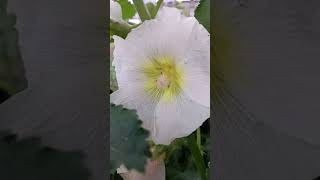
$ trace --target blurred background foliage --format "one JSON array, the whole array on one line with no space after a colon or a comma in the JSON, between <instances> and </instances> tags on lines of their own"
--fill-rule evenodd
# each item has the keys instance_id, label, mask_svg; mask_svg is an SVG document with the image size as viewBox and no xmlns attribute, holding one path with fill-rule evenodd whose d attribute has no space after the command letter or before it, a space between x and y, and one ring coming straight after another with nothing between
<instances>
[{"instance_id":1,"label":"blurred background foliage","mask_svg":"<svg viewBox=\"0 0 320 180\"><path fill-rule=\"evenodd\" d=\"M7 9L7 0L0 0L0 102L2 102L11 96L21 91L27 87L27 81L25 75L25 71L23 62L19 47L18 38L18 33L15 27L16 23L16 15L8 14Z\"/></svg>"}]
</instances>

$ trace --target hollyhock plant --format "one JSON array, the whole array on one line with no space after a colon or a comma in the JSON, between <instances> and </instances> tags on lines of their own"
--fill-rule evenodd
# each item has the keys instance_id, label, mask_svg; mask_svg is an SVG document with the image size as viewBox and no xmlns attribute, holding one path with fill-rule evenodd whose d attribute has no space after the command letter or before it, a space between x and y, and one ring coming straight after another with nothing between
<instances>
[{"instance_id":1,"label":"hollyhock plant","mask_svg":"<svg viewBox=\"0 0 320 180\"><path fill-rule=\"evenodd\" d=\"M111 102L117 105L120 104L129 109L136 109L139 117L143 122L143 127L150 131L152 140L157 144L162 144L169 145L174 139L187 136L197 129L210 115L210 36L207 30L193 17L185 17L175 8L164 7L159 12L155 19L145 21L138 27L130 32L125 39L117 36L113 36L115 47L113 64L115 68L119 89L111 94Z\"/></svg>"},{"instance_id":2,"label":"hollyhock plant","mask_svg":"<svg viewBox=\"0 0 320 180\"><path fill-rule=\"evenodd\" d=\"M206 120L210 118L210 36L209 32L210 26L210 0L192 1L186 1L179 3L172 0L161 0L157 1L147 0L118 0L113 3L119 3L122 14L122 21L116 21L113 15L110 15L110 74L110 169L111 179L138 180L193 179L208 180L209 158L209 124ZM180 10L182 5L190 7L193 13L186 15Z\"/></svg>"}]
</instances>

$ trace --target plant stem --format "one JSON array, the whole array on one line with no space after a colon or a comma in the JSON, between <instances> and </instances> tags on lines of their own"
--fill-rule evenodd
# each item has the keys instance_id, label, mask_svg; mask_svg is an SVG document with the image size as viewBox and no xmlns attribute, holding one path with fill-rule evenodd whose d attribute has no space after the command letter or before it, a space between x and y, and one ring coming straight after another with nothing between
<instances>
[{"instance_id":1,"label":"plant stem","mask_svg":"<svg viewBox=\"0 0 320 180\"><path fill-rule=\"evenodd\" d=\"M156 9L154 13L153 15L152 13L152 18L155 18L164 0L158 0L156 7Z\"/></svg>"},{"instance_id":2,"label":"plant stem","mask_svg":"<svg viewBox=\"0 0 320 180\"><path fill-rule=\"evenodd\" d=\"M189 148L195 160L196 165L199 173L200 173L201 179L202 180L207 180L206 168L205 165L204 160L202 156L201 152L198 146L197 147L196 138L192 133L187 139Z\"/></svg>"},{"instance_id":3,"label":"plant stem","mask_svg":"<svg viewBox=\"0 0 320 180\"><path fill-rule=\"evenodd\" d=\"M201 141L201 131L200 127L199 127L196 132L197 144L199 149L202 155L203 153L202 154Z\"/></svg>"},{"instance_id":4,"label":"plant stem","mask_svg":"<svg viewBox=\"0 0 320 180\"><path fill-rule=\"evenodd\" d=\"M111 20L110 23L110 31L114 34L119 36L123 38L126 38L127 34L131 31L131 27L129 25L117 22Z\"/></svg>"},{"instance_id":5,"label":"plant stem","mask_svg":"<svg viewBox=\"0 0 320 180\"><path fill-rule=\"evenodd\" d=\"M150 20L151 18L149 12L148 12L144 3L143 0L133 0L134 5L137 11L142 22L146 20Z\"/></svg>"}]
</instances>

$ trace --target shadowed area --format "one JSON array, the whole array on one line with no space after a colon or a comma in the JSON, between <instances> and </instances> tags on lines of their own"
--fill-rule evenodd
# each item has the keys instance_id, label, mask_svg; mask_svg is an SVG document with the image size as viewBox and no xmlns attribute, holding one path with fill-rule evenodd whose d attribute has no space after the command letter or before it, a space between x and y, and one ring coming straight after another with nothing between
<instances>
[{"instance_id":1,"label":"shadowed area","mask_svg":"<svg viewBox=\"0 0 320 180\"><path fill-rule=\"evenodd\" d=\"M304 180L313 179L320 175L320 116L317 110L320 104L319 85L320 72L318 68L320 64L320 25L318 21L320 14L320 2L315 0L308 1L288 0L263 0L259 1L247 0L215 0L213 7L213 44L214 48L212 67L213 72L212 79L214 117L213 146L214 178L224 180L244 179L249 180L268 180L272 179L281 180Z\"/></svg>"},{"instance_id":2,"label":"shadowed area","mask_svg":"<svg viewBox=\"0 0 320 180\"><path fill-rule=\"evenodd\" d=\"M84 158L82 154L78 152L65 152L42 146L40 139L35 137L24 139L19 139L17 136L10 133L1 131L0 134L0 175L2 179L11 180L31 179L34 180L68 180L72 179L83 180L88 180L90 175L87 169L85 168L83 160Z\"/></svg>"},{"instance_id":3,"label":"shadowed area","mask_svg":"<svg viewBox=\"0 0 320 180\"><path fill-rule=\"evenodd\" d=\"M268 180L273 179L278 180L293 180L312 179L320 174L320 146L311 144L301 139L296 138L275 130L271 127L262 122L257 121L252 114L248 113L238 100L230 94L217 80L215 85L220 87L215 94L220 97L214 102L215 112L215 119L213 131L213 175L214 179L231 180L236 179L257 180Z\"/></svg>"},{"instance_id":4,"label":"shadowed area","mask_svg":"<svg viewBox=\"0 0 320 180\"><path fill-rule=\"evenodd\" d=\"M17 28L20 38L21 53L24 61L29 87L24 91L9 99L0 105L0 130L10 129L21 137L40 136L44 144L58 149L72 151L82 151L86 157L85 161L92 176L92 180L101 180L107 178L107 123L107 104L106 95L107 83L106 44L105 27L107 15L107 1L80 0L76 1L66 0L36 0L31 2L19 0L9 0L9 12L15 13L17 17Z\"/></svg>"},{"instance_id":5,"label":"shadowed area","mask_svg":"<svg viewBox=\"0 0 320 180\"><path fill-rule=\"evenodd\" d=\"M0 89L0 103L1 103L9 98L11 96L5 91Z\"/></svg>"},{"instance_id":6,"label":"shadowed area","mask_svg":"<svg viewBox=\"0 0 320 180\"><path fill-rule=\"evenodd\" d=\"M18 33L15 27L16 23L16 17L14 14L8 13L7 8L7 0L0 0L0 103L2 102L11 96L23 90L27 87L27 81L25 75L25 71L23 61L22 59L18 41L19 39Z\"/></svg>"}]
</instances>

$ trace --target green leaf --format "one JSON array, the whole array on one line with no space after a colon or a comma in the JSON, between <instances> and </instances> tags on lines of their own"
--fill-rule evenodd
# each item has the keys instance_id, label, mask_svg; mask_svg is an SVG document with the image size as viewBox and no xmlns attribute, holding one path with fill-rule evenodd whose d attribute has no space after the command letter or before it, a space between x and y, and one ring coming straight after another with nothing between
<instances>
[{"instance_id":1,"label":"green leaf","mask_svg":"<svg viewBox=\"0 0 320 180\"><path fill-rule=\"evenodd\" d=\"M138 13L141 20L141 21L150 20L151 18L151 17L145 5L143 0L133 0L134 5Z\"/></svg>"},{"instance_id":2,"label":"green leaf","mask_svg":"<svg viewBox=\"0 0 320 180\"><path fill-rule=\"evenodd\" d=\"M18 43L18 33L15 27L16 21L16 16L7 13L7 0L0 0L0 91L13 95L21 91L27 87L27 81L25 75L25 71L20 50Z\"/></svg>"},{"instance_id":3,"label":"green leaf","mask_svg":"<svg viewBox=\"0 0 320 180\"><path fill-rule=\"evenodd\" d=\"M113 92L117 90L118 90L118 84L116 79L116 75L115 68L112 64L111 62L110 65L110 88Z\"/></svg>"},{"instance_id":4,"label":"green leaf","mask_svg":"<svg viewBox=\"0 0 320 180\"><path fill-rule=\"evenodd\" d=\"M207 180L206 166L200 149L199 148L196 141L196 136L192 134L188 137L187 136L188 145L191 152L195 161L198 171L201 176L201 180Z\"/></svg>"},{"instance_id":5,"label":"green leaf","mask_svg":"<svg viewBox=\"0 0 320 180\"><path fill-rule=\"evenodd\" d=\"M163 2L163 0L158 0L156 4L154 4L151 2L146 3L146 6L151 17L153 19L155 18Z\"/></svg>"},{"instance_id":6,"label":"green leaf","mask_svg":"<svg viewBox=\"0 0 320 180\"><path fill-rule=\"evenodd\" d=\"M132 4L127 0L118 0L119 5L120 4L122 11L122 18L125 20L132 18L135 15L136 11L134 5Z\"/></svg>"},{"instance_id":7,"label":"green leaf","mask_svg":"<svg viewBox=\"0 0 320 180\"><path fill-rule=\"evenodd\" d=\"M197 8L195 12L195 16L200 23L201 24L208 30L209 33L210 31L210 0L201 0L200 3Z\"/></svg>"},{"instance_id":8,"label":"green leaf","mask_svg":"<svg viewBox=\"0 0 320 180\"><path fill-rule=\"evenodd\" d=\"M175 174L169 179L172 180L201 180L197 173L197 171L193 170L187 170L183 172L175 171L173 171L172 174Z\"/></svg>"},{"instance_id":9,"label":"green leaf","mask_svg":"<svg viewBox=\"0 0 320 180\"><path fill-rule=\"evenodd\" d=\"M131 27L125 24L124 24L110 20L110 34L119 36L123 38L126 38L127 34L131 31Z\"/></svg>"},{"instance_id":10,"label":"green leaf","mask_svg":"<svg viewBox=\"0 0 320 180\"><path fill-rule=\"evenodd\" d=\"M117 90L118 88L118 84L116 78L116 76L115 67L112 65L113 59L114 43L111 43L110 46L110 88L113 92Z\"/></svg>"},{"instance_id":11,"label":"green leaf","mask_svg":"<svg viewBox=\"0 0 320 180\"><path fill-rule=\"evenodd\" d=\"M155 10L151 15L152 18L155 18L159 10L162 5L164 0L158 0L157 3Z\"/></svg>"},{"instance_id":12,"label":"green leaf","mask_svg":"<svg viewBox=\"0 0 320 180\"><path fill-rule=\"evenodd\" d=\"M166 179L171 180L200 180L200 177L196 167L195 162L190 151L189 150L187 146L187 144L184 138L180 139L178 139L173 142L170 146L170 150L167 155L167 157L169 157L166 161Z\"/></svg>"},{"instance_id":13,"label":"green leaf","mask_svg":"<svg viewBox=\"0 0 320 180\"><path fill-rule=\"evenodd\" d=\"M155 17L156 13L157 13L157 9L156 5L151 2L147 2L149 3L146 3L146 8L147 6L148 11L152 18Z\"/></svg>"},{"instance_id":14,"label":"green leaf","mask_svg":"<svg viewBox=\"0 0 320 180\"><path fill-rule=\"evenodd\" d=\"M149 137L149 133L145 129L141 128L141 122L138 117L135 111L125 109L121 106L111 105L110 110L111 119L110 124L110 151L111 173L113 173L122 163L129 169L135 169L141 172L144 172L144 167L148 157L150 158L149 145L146 139Z\"/></svg>"}]
</instances>

